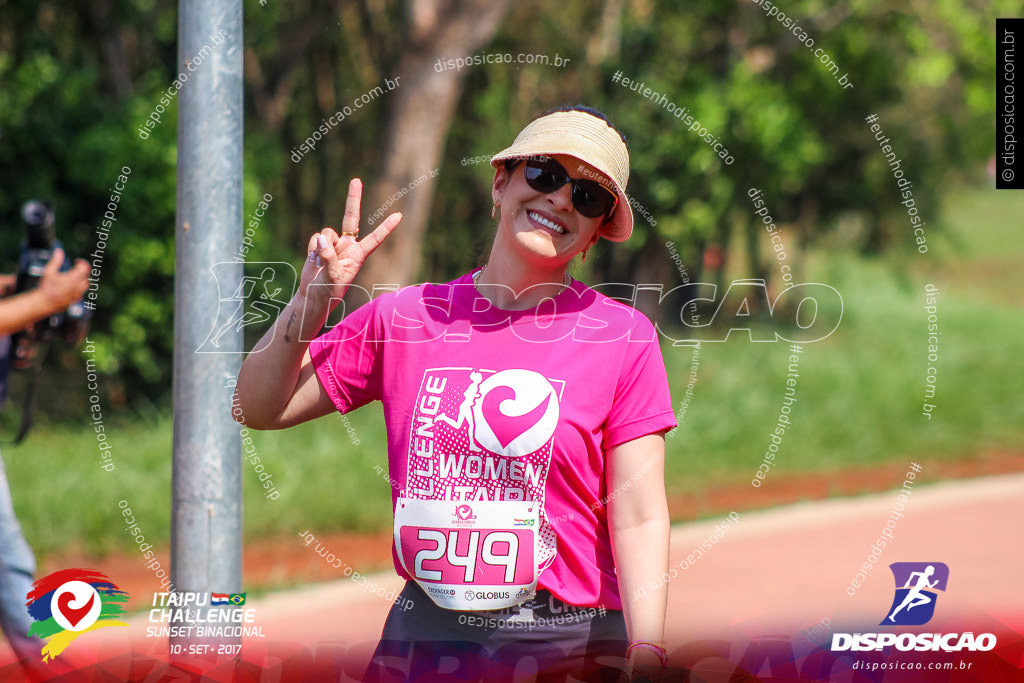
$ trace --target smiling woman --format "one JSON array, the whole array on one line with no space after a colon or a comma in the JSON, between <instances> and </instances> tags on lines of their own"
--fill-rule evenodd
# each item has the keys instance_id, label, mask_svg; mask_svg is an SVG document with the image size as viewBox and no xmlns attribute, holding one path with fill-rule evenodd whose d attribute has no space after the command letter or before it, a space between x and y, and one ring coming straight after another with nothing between
<instances>
[{"instance_id":1,"label":"smiling woman","mask_svg":"<svg viewBox=\"0 0 1024 683\"><path fill-rule=\"evenodd\" d=\"M311 237L298 293L241 368L236 389L242 419L251 428L280 429L336 411L344 414L377 399L383 404L388 433L388 478L392 485L395 571L407 580L398 608L392 608L367 675L370 680L428 680L444 657L459 661L453 680L509 680L525 656L542 671L583 677L614 660L639 669L664 665L665 588L639 592L667 571L668 515L664 484L664 433L676 424L655 328L644 316L567 276L567 265L602 237L621 242L629 237L634 219L625 192L630 165L624 139L598 111L577 107L541 115L522 131L512 145L494 157L492 193L498 223L488 264L449 283L410 287L373 299L309 344L366 259L400 222L400 214L389 215L370 235L358 240L361 182L352 180L341 235L328 227ZM548 618L568 611L578 616L566 623ZM533 634L524 644L522 624Z\"/></svg>"}]
</instances>

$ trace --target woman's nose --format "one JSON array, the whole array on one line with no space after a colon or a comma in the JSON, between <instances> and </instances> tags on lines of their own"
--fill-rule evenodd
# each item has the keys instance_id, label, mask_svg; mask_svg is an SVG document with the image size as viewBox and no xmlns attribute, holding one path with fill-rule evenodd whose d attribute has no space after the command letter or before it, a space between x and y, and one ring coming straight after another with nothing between
<instances>
[{"instance_id":1,"label":"woman's nose","mask_svg":"<svg viewBox=\"0 0 1024 683\"><path fill-rule=\"evenodd\" d=\"M571 194L572 184L567 182L567 183L554 192L548 194L548 200L559 210L565 211L573 208Z\"/></svg>"}]
</instances>

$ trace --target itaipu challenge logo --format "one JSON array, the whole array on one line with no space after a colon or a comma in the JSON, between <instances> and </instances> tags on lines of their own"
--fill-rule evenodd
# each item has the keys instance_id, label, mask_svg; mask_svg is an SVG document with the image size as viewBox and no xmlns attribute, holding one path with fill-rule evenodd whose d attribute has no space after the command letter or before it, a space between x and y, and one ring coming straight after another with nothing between
<instances>
[{"instance_id":1,"label":"itaipu challenge logo","mask_svg":"<svg viewBox=\"0 0 1024 683\"><path fill-rule=\"evenodd\" d=\"M66 569L51 574L36 581L27 597L26 608L35 621L27 633L47 641L41 652L44 662L53 659L62 653L76 638L84 633L108 626L129 626L116 618L122 615L128 594L121 590L102 573L89 569Z\"/></svg>"},{"instance_id":2,"label":"itaipu challenge logo","mask_svg":"<svg viewBox=\"0 0 1024 683\"><path fill-rule=\"evenodd\" d=\"M936 591L945 591L947 586L949 570L946 564L938 562L898 562L889 565L894 577L896 588L893 602L880 625L922 625L928 622L933 616L938 595Z\"/></svg>"}]
</instances>

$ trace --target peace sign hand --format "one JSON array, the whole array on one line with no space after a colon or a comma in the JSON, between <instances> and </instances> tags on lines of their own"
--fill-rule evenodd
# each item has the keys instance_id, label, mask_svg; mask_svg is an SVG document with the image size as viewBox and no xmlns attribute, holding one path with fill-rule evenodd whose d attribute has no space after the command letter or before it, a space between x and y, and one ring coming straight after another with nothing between
<instances>
[{"instance_id":1,"label":"peace sign hand","mask_svg":"<svg viewBox=\"0 0 1024 683\"><path fill-rule=\"evenodd\" d=\"M386 239L401 220L402 213L392 213L367 236L358 240L362 186L361 179L354 178L350 181L341 235L328 226L310 237L307 248L308 257L304 265L300 278L299 295L312 303L318 311L321 307L330 309L343 297L348 287L352 283L366 258Z\"/></svg>"}]
</instances>

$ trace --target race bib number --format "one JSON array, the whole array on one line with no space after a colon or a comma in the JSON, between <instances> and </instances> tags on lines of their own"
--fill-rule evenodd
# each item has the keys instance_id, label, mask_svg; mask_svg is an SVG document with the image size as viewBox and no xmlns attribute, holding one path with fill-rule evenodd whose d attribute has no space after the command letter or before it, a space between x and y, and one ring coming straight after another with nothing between
<instances>
[{"instance_id":1,"label":"race bib number","mask_svg":"<svg viewBox=\"0 0 1024 683\"><path fill-rule=\"evenodd\" d=\"M537 535L538 521L537 504L529 502L472 502L400 499L395 510L395 542L402 565L439 607L458 610L488 610L504 608L523 602L535 594L538 573L537 558Z\"/></svg>"}]
</instances>

